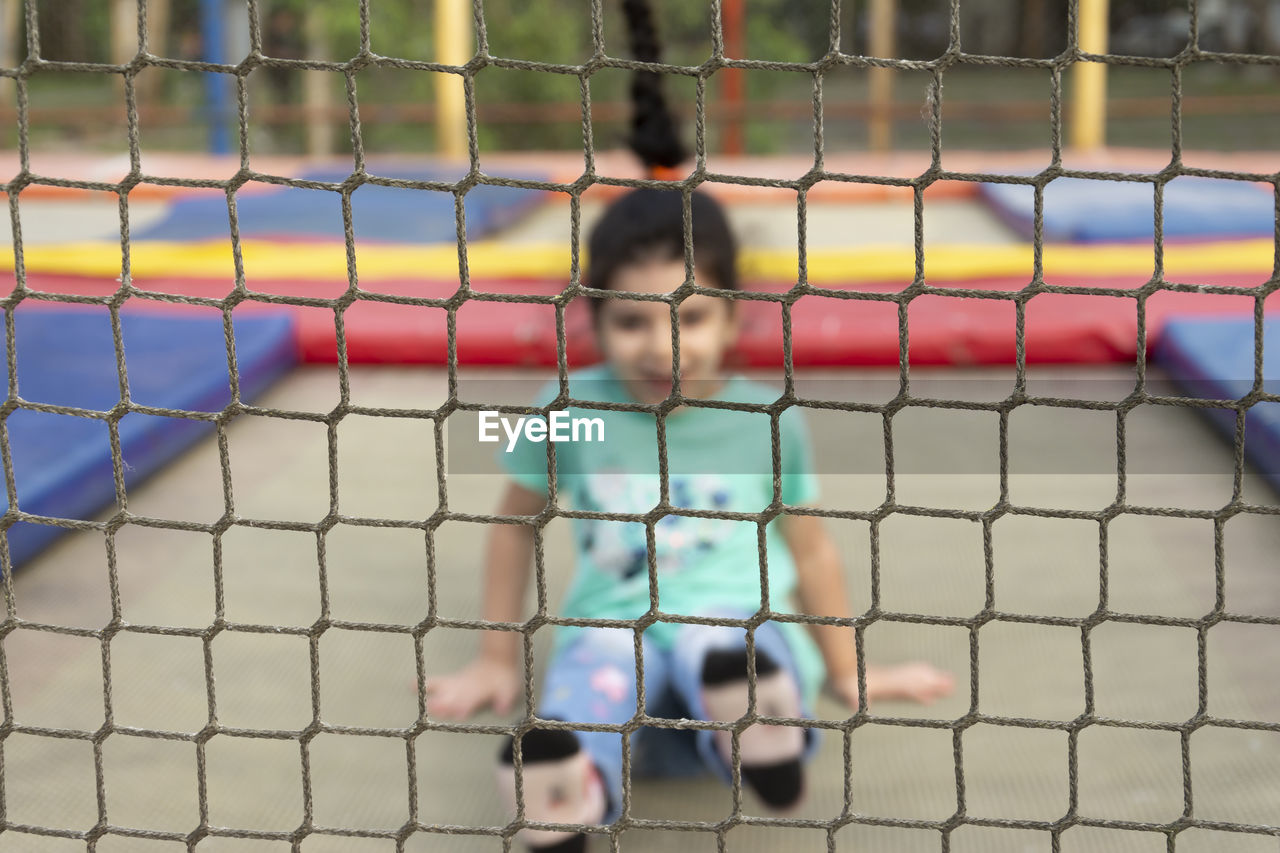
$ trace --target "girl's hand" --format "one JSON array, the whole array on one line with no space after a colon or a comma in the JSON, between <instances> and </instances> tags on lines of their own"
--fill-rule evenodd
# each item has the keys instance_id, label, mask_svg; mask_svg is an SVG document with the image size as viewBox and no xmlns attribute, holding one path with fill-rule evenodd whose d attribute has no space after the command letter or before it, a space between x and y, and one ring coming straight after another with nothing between
<instances>
[{"instance_id":1,"label":"girl's hand","mask_svg":"<svg viewBox=\"0 0 1280 853\"><path fill-rule=\"evenodd\" d=\"M923 661L893 666L867 666L865 678L869 704L881 700L913 701L923 704L929 704L952 693L954 689L954 676ZM832 680L831 686L834 693L850 709L857 710L859 706L858 680L855 672Z\"/></svg>"},{"instance_id":2,"label":"girl's hand","mask_svg":"<svg viewBox=\"0 0 1280 853\"><path fill-rule=\"evenodd\" d=\"M427 679L425 686L428 713L434 717L445 719L464 719L490 706L499 714L506 714L510 712L523 685L519 672L515 666L498 662L485 657L478 657L463 669L451 674Z\"/></svg>"}]
</instances>

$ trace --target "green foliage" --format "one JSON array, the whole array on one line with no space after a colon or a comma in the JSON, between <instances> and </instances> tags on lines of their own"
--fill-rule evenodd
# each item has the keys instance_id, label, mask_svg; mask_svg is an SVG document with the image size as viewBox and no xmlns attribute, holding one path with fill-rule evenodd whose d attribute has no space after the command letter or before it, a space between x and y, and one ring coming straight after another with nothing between
<instances>
[{"instance_id":1,"label":"green foliage","mask_svg":"<svg viewBox=\"0 0 1280 853\"><path fill-rule=\"evenodd\" d=\"M482 150L579 149L582 144L580 79L575 75L489 67L476 74L475 87ZM580 66L593 55L591 0L481 0L490 55L506 59ZM433 150L436 75L418 70L369 67L355 75L366 149L384 153ZM120 102L119 81L109 75L44 71L32 76L27 86L33 109L52 110L31 133L55 143L116 151L127 137L122 114L107 119L98 106ZM827 0L745 0L746 46L738 58L809 63L825 54L830 38L830 7ZM808 152L812 148L810 120L779 117L766 101L808 105L814 83L807 73L751 70L742 75L748 104L745 134L749 153ZM41 54L48 60L110 62L109 0L34 0L39 21ZM308 33L322 32L322 43L310 45L313 57L344 61L361 51L360 0L256 0L265 39L270 18L282 10L296 15L295 44L305 43ZM378 56L434 62L436 0L369 0L369 49ZM667 63L696 68L712 56L711 2L652 0ZM202 74L151 69L143 74L158 78L160 106L181 107L191 119L168 128L143 122L147 145L202 146ZM946 72L950 102L1047 99L1047 73L960 67ZM1231 116L1184 114L1184 133L1202 147L1264 147L1275 134L1274 111ZM594 141L599 149L619 146L626 134L629 71L605 68L589 77ZM898 0L899 55L933 57L945 48L947 0ZM947 144L974 147L1042 145L1047 133L1045 117L993 125L986 121L947 121ZM1264 69L1242 76L1237 68L1196 64L1183 71L1187 92L1200 95L1273 94L1276 79ZM272 127L278 152L301 151L305 131L300 122L280 129L267 120L276 100L299 100L303 86L276 85L274 99L263 98L265 73L250 76L251 112L257 127ZM171 0L165 56L198 59L201 0ZM1114 66L1110 76L1111 97L1167 98L1167 75ZM599 0L604 51L611 58L631 55L619 0ZM848 52L864 51L869 0L842 0L842 46ZM864 73L835 71L825 77L827 102L859 102L866 97ZM1108 124L1111 139L1134 144L1167 135L1165 119L1157 134L1133 116L1115 113ZM1112 0L1113 31L1135 16L1167 11L1176 0ZM692 115L696 81L686 74L667 79L667 95L677 114ZM828 144L861 146L865 137L857 120L828 118ZM724 129L715 120L721 81L716 74L707 84L709 150L716 151ZM926 72L898 73L894 96L901 102L919 102ZM921 121L913 118L896 123L894 144L904 147L928 145ZM1067 0L1043 0L1047 44L1064 24ZM334 105L345 102L343 75L333 74L330 86ZM16 34L19 58L25 56L25 21ZM220 0L233 9L247 9L247 0ZM334 119L343 126L335 138L347 141L345 119ZM300 83L304 72L284 72Z\"/></svg>"},{"instance_id":2,"label":"green foliage","mask_svg":"<svg viewBox=\"0 0 1280 853\"><path fill-rule=\"evenodd\" d=\"M38 0L36 7L41 54L44 59L79 62L110 62L109 13L108 4L83 0ZM21 15L20 26L19 55L25 55L26 31L25 15Z\"/></svg>"},{"instance_id":3,"label":"green foliage","mask_svg":"<svg viewBox=\"0 0 1280 853\"><path fill-rule=\"evenodd\" d=\"M581 64L591 56L590 12L588 3L581 0L485 0L484 15L490 51L493 56L561 64Z\"/></svg>"}]
</instances>

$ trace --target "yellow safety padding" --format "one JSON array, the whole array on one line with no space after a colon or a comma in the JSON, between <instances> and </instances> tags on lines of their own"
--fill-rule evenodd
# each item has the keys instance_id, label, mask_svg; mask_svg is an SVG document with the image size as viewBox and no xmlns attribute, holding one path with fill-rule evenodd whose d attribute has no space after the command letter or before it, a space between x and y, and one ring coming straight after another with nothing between
<instances>
[{"instance_id":1,"label":"yellow safety padding","mask_svg":"<svg viewBox=\"0 0 1280 853\"><path fill-rule=\"evenodd\" d=\"M252 278L328 281L347 278L347 257L344 243L279 243L245 240L242 252L246 274ZM910 247L817 248L808 254L808 281L826 286L865 282L910 280L914 272L914 253ZM143 241L130 246L131 271L135 278L233 278L235 268L228 241L183 243ZM932 282L974 278L1030 277L1033 257L1031 244L995 245L940 245L926 247L925 279ZM551 244L514 244L497 241L477 241L467 245L468 268L473 277L566 280L570 274L570 258L567 246ZM1271 239L1165 245L1166 277L1183 278L1200 274L1255 272L1269 276L1276 249ZM460 264L455 244L419 245L356 244L357 273L362 280L457 278ZM1155 266L1151 245L1087 245L1049 244L1044 247L1044 269L1050 277L1151 276ZM23 254L28 271L55 274L120 277L122 248L113 242L29 245ZM746 279L789 281L798 278L797 255L791 250L744 249L741 266ZM11 249L4 263L13 264Z\"/></svg>"}]
</instances>

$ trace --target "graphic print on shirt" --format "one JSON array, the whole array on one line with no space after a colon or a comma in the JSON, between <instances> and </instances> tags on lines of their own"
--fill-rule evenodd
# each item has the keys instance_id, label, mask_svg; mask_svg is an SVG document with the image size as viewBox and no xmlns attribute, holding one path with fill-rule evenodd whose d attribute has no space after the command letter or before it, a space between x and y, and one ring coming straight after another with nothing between
<instances>
[{"instance_id":1,"label":"graphic print on shirt","mask_svg":"<svg viewBox=\"0 0 1280 853\"><path fill-rule=\"evenodd\" d=\"M626 581L647 575L647 552L645 527L642 523L595 520L586 520L582 526L582 549L599 569ZM733 533L733 523L720 520L667 515L655 525L657 571L661 574L680 572L704 553L713 549ZM580 495L583 510L610 513L644 513L660 502L657 477L611 472L602 472L587 477ZM729 484L717 475L700 475L693 477L672 476L669 480L672 502L677 506L716 510L728 509L730 494Z\"/></svg>"}]
</instances>

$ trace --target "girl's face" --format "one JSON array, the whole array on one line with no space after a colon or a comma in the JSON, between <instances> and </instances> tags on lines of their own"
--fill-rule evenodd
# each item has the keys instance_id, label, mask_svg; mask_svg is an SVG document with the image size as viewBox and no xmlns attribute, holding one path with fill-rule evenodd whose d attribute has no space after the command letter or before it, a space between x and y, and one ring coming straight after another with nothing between
<instances>
[{"instance_id":1,"label":"girl's face","mask_svg":"<svg viewBox=\"0 0 1280 853\"><path fill-rule=\"evenodd\" d=\"M669 303L606 298L601 305L596 323L602 352L637 401L651 406L667 398L672 390L672 362L673 356L671 310ZM683 300L678 307L681 393L690 398L706 398L716 391L723 380L721 369L724 356L738 336L737 314L731 300L696 294ZM676 290L685 280L684 259L645 261L620 267L613 277L612 290L662 294ZM713 283L699 280L700 285L709 286Z\"/></svg>"}]
</instances>

